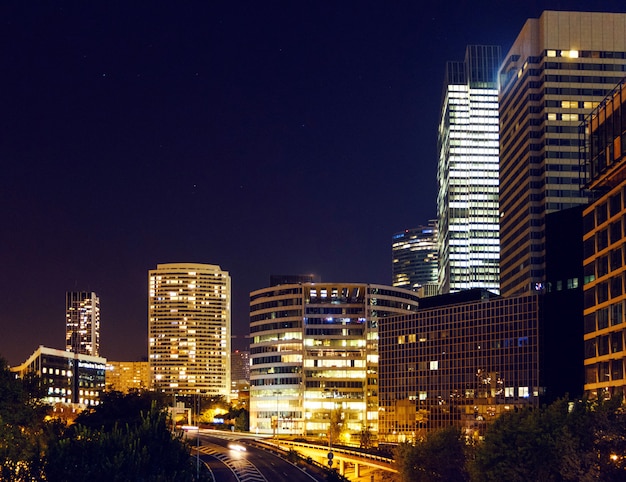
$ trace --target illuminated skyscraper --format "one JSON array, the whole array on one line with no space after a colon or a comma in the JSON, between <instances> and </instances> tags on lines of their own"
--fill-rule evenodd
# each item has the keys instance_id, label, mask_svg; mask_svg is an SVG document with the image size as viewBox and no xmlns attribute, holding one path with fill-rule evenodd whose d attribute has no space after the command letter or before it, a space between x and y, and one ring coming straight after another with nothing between
<instances>
[{"instance_id":1,"label":"illuminated skyscraper","mask_svg":"<svg viewBox=\"0 0 626 482\"><path fill-rule=\"evenodd\" d=\"M427 226L421 226L394 234L392 240L392 283L393 287L399 287L416 291L428 284L437 283L437 221L431 220Z\"/></svg>"},{"instance_id":2,"label":"illuminated skyscraper","mask_svg":"<svg viewBox=\"0 0 626 482\"><path fill-rule=\"evenodd\" d=\"M626 13L561 12L546 11L537 19L528 19L504 60L500 70L500 156L500 212L501 258L500 267L501 293L507 295L545 289L546 285L546 216L551 213L587 203L586 193L579 190L580 168L579 127L583 119L623 77L626 70Z\"/></svg>"},{"instance_id":3,"label":"illuminated skyscraper","mask_svg":"<svg viewBox=\"0 0 626 482\"><path fill-rule=\"evenodd\" d=\"M99 357L100 335L100 314L99 299L95 292L66 292L66 351L81 354L89 355Z\"/></svg>"},{"instance_id":4,"label":"illuminated skyscraper","mask_svg":"<svg viewBox=\"0 0 626 482\"><path fill-rule=\"evenodd\" d=\"M351 435L356 438L365 426L376 433L378 426L378 326L388 315L413 313L418 307L418 294L405 289L358 283L305 283L273 285L250 294L250 428L265 433L317 435L329 432L331 420L342 421L343 443Z\"/></svg>"},{"instance_id":5,"label":"illuminated skyscraper","mask_svg":"<svg viewBox=\"0 0 626 482\"><path fill-rule=\"evenodd\" d=\"M464 62L447 62L438 140L439 157L438 174L438 184L439 270L438 279L440 294L473 288L485 288L497 293L499 289L499 279L498 138L499 133L497 72L501 57L500 46L467 46Z\"/></svg>"},{"instance_id":6,"label":"illuminated skyscraper","mask_svg":"<svg viewBox=\"0 0 626 482\"><path fill-rule=\"evenodd\" d=\"M217 265L184 263L158 264L156 269L149 271L148 346L151 386L158 391L187 395L195 394L222 395L228 399L230 395L231 309L231 282L229 274Z\"/></svg>"}]
</instances>

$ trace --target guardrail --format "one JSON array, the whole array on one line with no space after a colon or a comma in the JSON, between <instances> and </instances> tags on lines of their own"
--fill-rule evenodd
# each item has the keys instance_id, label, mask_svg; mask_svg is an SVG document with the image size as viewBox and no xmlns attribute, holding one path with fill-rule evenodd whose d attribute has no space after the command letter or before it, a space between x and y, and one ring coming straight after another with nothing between
<instances>
[{"instance_id":1,"label":"guardrail","mask_svg":"<svg viewBox=\"0 0 626 482\"><path fill-rule=\"evenodd\" d=\"M393 465L394 461L392 458L385 457L367 453L334 447L333 446L332 452L339 454L349 455ZM309 443L296 442L285 440L279 440L271 442L263 439L263 443L269 443L289 446L306 448L318 450L328 450L328 447L324 445L320 445Z\"/></svg>"}]
</instances>

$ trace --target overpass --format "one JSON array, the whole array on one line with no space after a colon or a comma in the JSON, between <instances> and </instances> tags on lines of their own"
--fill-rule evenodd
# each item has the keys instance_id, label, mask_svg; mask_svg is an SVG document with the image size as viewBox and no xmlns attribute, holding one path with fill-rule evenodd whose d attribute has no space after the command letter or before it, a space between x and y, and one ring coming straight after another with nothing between
<instances>
[{"instance_id":1,"label":"overpass","mask_svg":"<svg viewBox=\"0 0 626 482\"><path fill-rule=\"evenodd\" d=\"M368 482L375 482L385 480L384 474L397 473L393 459L349 449L332 447L332 458L329 458L329 450L328 446L284 440L277 440L263 439L256 442L271 445L285 451L295 450L304 458L309 457L320 464L327 467L332 460L332 467L336 467L341 475L348 477L351 481Z\"/></svg>"}]
</instances>

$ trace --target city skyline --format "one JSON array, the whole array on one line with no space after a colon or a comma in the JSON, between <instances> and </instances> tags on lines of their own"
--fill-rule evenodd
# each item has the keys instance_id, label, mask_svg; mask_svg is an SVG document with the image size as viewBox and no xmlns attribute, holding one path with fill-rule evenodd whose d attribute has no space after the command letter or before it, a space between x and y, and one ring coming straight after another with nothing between
<instances>
[{"instance_id":1,"label":"city skyline","mask_svg":"<svg viewBox=\"0 0 626 482\"><path fill-rule=\"evenodd\" d=\"M538 17L544 9L611 11L626 10L619 2L547 1L504 6L497 1L424 6L411 3L276 5L271 9L258 5L217 6L194 3L183 6L81 5L2 5L3 37L0 53L6 65L0 157L5 168L0 185L3 225L0 323L3 333L0 352L13 366L23 362L38 345L63 348L64 292L80 290L97 292L101 303L101 356L116 360L135 360L147 355L147 270L159 263L195 262L219 265L231 274L233 291L233 333L241 338L249 332L248 293L264 286L270 273L313 273L337 281L391 284L388 239L393 233L433 218L436 212L437 123L445 61L462 57L467 44L501 45L506 52L527 19Z\"/></svg>"}]
</instances>

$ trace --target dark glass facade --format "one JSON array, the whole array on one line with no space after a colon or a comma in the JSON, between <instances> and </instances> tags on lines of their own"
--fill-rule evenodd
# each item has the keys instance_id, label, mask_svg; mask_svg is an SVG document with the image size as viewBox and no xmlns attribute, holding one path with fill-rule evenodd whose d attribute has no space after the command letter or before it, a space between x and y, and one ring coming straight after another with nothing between
<instances>
[{"instance_id":1,"label":"dark glass facade","mask_svg":"<svg viewBox=\"0 0 626 482\"><path fill-rule=\"evenodd\" d=\"M623 81L617 87L585 121L585 153L583 165L587 174L586 187L593 190L599 197L583 211L584 235L583 239L584 251L584 386L586 394L593 399L625 394L626 328L624 313L626 297L626 225L626 144L626 85Z\"/></svg>"},{"instance_id":2,"label":"dark glass facade","mask_svg":"<svg viewBox=\"0 0 626 482\"><path fill-rule=\"evenodd\" d=\"M392 283L393 287L399 287L416 291L428 284L437 284L438 234L437 223L433 220L426 226L420 226L394 234L392 238Z\"/></svg>"},{"instance_id":3,"label":"dark glass facade","mask_svg":"<svg viewBox=\"0 0 626 482\"><path fill-rule=\"evenodd\" d=\"M543 296L531 295L507 298L493 296L484 290L477 289L459 293L459 299L455 302L455 295L430 298L430 307L422 308L413 314L387 318L379 329L379 440L390 442L414 441L428 431L454 425L463 429L468 436L480 436L497 416L507 411L529 406L537 406L546 389L540 378L540 329L543 313ZM436 306L437 298L441 298L441 305Z\"/></svg>"}]
</instances>

